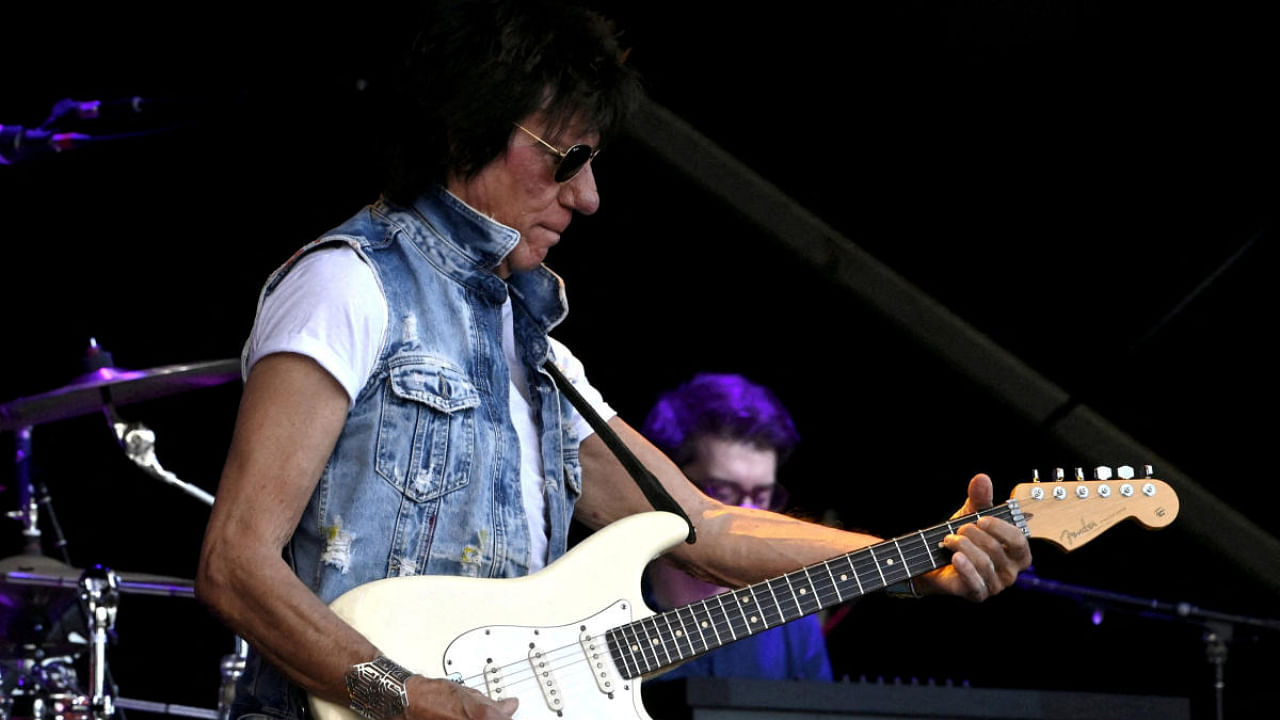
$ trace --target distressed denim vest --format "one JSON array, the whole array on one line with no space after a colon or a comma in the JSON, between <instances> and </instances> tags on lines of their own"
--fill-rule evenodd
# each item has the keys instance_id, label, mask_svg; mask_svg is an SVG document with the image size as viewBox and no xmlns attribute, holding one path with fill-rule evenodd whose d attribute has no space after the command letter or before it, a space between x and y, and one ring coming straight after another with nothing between
<instances>
[{"instance_id":1,"label":"distressed denim vest","mask_svg":"<svg viewBox=\"0 0 1280 720\"><path fill-rule=\"evenodd\" d=\"M582 488L577 439L569 420L572 409L540 365L550 355L547 334L567 313L561 279L543 267L502 280L490 270L517 244L518 232L487 219L439 187L405 209L380 200L322 238L303 248L269 278L261 297L268 297L302 254L333 242L350 245L371 267L388 304L388 324L371 377L355 399L340 437L286 551L296 574L326 603L359 584L386 577L422 574L510 577L528 574L530 541L519 481L520 447L508 411L509 372L502 345L501 305L511 292L517 352L529 382L528 395L539 423L549 539L548 563L564 553L573 506ZM240 685L235 715L258 712L280 717L299 718L305 697L278 672L253 652Z\"/></svg>"}]
</instances>

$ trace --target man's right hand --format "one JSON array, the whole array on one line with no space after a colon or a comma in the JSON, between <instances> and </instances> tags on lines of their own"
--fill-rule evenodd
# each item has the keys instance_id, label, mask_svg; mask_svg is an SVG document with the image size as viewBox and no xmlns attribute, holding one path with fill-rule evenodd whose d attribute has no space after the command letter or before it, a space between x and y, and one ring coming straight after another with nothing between
<instances>
[{"instance_id":1,"label":"man's right hand","mask_svg":"<svg viewBox=\"0 0 1280 720\"><path fill-rule=\"evenodd\" d=\"M406 682L406 691L409 701L409 708L406 714L408 720L510 720L518 706L518 698L508 698L496 703L477 691L446 680L430 679L416 674Z\"/></svg>"}]
</instances>

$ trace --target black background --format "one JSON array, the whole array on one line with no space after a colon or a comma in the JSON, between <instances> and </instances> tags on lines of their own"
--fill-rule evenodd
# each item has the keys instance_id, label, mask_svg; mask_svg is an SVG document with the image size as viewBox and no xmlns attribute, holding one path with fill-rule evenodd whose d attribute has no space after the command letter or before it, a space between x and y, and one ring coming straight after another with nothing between
<instances>
[{"instance_id":1,"label":"black background","mask_svg":"<svg viewBox=\"0 0 1280 720\"><path fill-rule=\"evenodd\" d=\"M986 2L871 2L835 9L813 1L766 7L607 3L652 97L1015 355L1157 452L1273 534L1271 331L1266 298L1275 296L1274 12L1259 4ZM376 196L379 93L406 30L395 8L375 5L316 17L259 9L169 12L101 10L55 18L21 10L11 19L0 54L0 123L36 127L60 98L111 100L135 95L173 102L140 120L82 127L94 135L178 124L180 130L26 158L0 171L4 346L0 402L48 391L73 379L91 336L131 370L236 356L247 333L261 280L296 248ZM972 472L992 473L1000 496L1037 469L1077 464L1043 434L854 300L853 296L625 137L595 163L603 201L599 215L578 219L548 263L565 277L573 310L560 332L616 409L637 425L657 393L700 370L739 371L774 388L795 415L804 444L781 474L803 512L884 534L905 532L950 514ZM985 604L864 600L830 636L837 674L874 679L1187 696L1209 718L1210 676L1199 627L1110 609L1097 627L1086 604L1019 588ZM122 571L192 577L206 511L198 502L141 474L122 457L96 414L36 427L33 470L49 487L76 568L102 562ZM1228 557L1200 548L1175 526L1155 534L1124 526L1068 557L1037 544L1036 575L1110 591L1267 618L1280 616L1274 584L1243 576ZM213 707L220 659L232 638L188 598L124 597L110 659L123 696ZM156 431L165 468L213 492L239 395L233 384L121 408ZM1238 628L1228 664L1228 715L1259 712L1280 637ZM17 524L7 524L4 547L19 548Z\"/></svg>"}]
</instances>

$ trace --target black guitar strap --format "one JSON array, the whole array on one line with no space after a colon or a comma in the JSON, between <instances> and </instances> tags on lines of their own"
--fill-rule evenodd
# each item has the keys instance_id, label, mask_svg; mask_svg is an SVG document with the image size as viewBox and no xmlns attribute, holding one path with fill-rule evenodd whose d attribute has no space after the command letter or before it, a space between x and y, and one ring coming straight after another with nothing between
<instances>
[{"instance_id":1,"label":"black guitar strap","mask_svg":"<svg viewBox=\"0 0 1280 720\"><path fill-rule=\"evenodd\" d=\"M696 540L696 532L693 524L683 510L656 478L635 456L620 438L572 385L550 359L543 364L558 388L581 414L614 454L635 481L650 503L655 509L674 513L686 521L689 530L686 542L692 545Z\"/></svg>"}]
</instances>

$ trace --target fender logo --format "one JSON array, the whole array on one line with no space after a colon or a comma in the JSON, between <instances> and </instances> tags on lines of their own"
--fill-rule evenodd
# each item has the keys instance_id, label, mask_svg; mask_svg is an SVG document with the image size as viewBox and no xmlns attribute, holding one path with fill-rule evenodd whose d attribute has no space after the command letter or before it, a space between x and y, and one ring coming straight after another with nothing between
<instances>
[{"instance_id":1,"label":"fender logo","mask_svg":"<svg viewBox=\"0 0 1280 720\"><path fill-rule=\"evenodd\" d=\"M1082 519L1079 529L1064 529L1060 536L1064 543L1069 545L1074 543L1077 538L1088 534L1094 531L1098 526L1096 522L1084 520Z\"/></svg>"}]
</instances>

